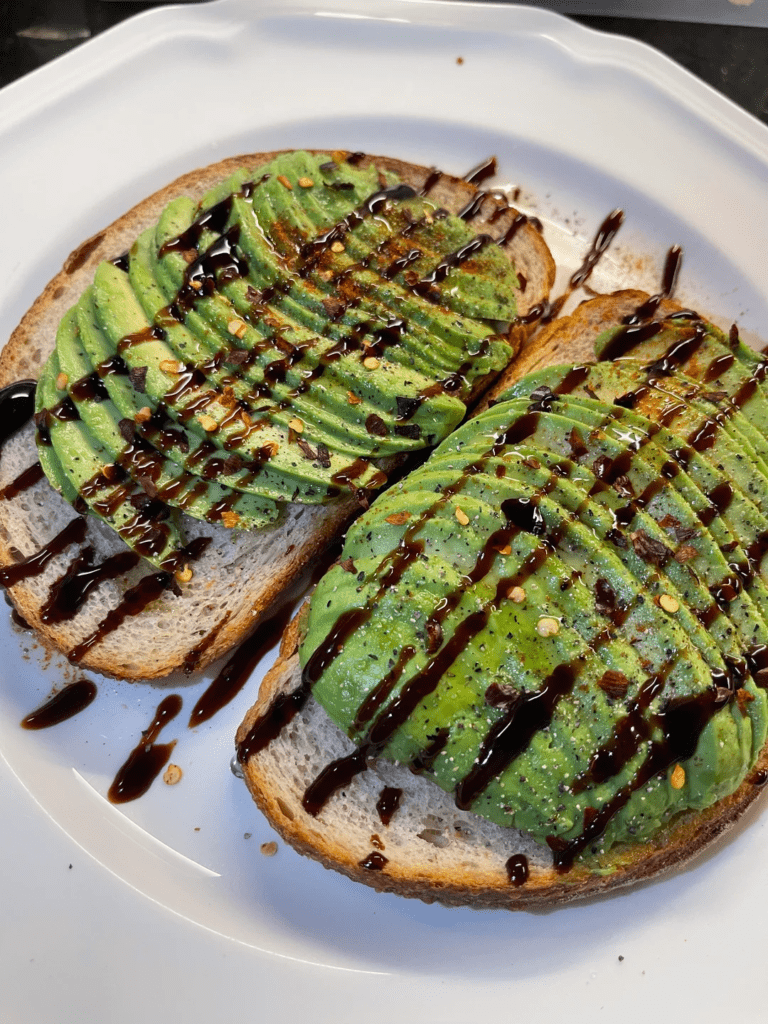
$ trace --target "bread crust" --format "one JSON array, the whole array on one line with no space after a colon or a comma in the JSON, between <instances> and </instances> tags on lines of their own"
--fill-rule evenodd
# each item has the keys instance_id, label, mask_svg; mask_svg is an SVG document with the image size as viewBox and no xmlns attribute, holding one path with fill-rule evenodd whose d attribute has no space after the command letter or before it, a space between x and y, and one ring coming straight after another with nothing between
<instances>
[{"instance_id":1,"label":"bread crust","mask_svg":"<svg viewBox=\"0 0 768 1024\"><path fill-rule=\"evenodd\" d=\"M136 622L132 620L95 645L78 664L108 675L126 679L160 678L183 666L192 651L203 646L194 667L204 668L247 635L282 595L340 534L359 507L353 497L318 508L289 506L289 516L275 528L236 538L224 564L207 555L201 560L199 577L184 587L184 596L199 600L201 610L188 624L169 593L143 614L146 632L154 638L136 643ZM257 168L275 157L277 152L236 156L186 174L151 195L73 251L30 308L0 354L0 386L37 375L53 347L59 321L91 281L99 263L125 252L144 229L156 221L167 202L182 194L197 199L243 165ZM72 550L54 560L44 576L17 584L8 591L17 609L48 646L67 652L73 648L120 599L120 586L103 583L72 622L51 626L41 620L41 608L50 587L71 558ZM50 505L50 521L60 529L72 515L71 510L44 481L28 492L29 503L19 506L16 500L0 502L0 567L34 553L58 531L47 527L31 505ZM526 277L527 287L518 294L520 312L524 313L548 294L554 280L554 262L538 231L526 223L506 248ZM429 195L454 213L478 192L475 187L449 175L442 175ZM420 188L431 170L391 158L367 156L361 164L373 163L398 174L406 182ZM21 435L12 457L0 465L0 487L8 483L7 468L23 468L32 461L33 437L31 428ZM95 533L97 551L109 553L119 550L106 527L89 523L89 540ZM488 216L500 206L498 200L488 196L473 224L481 231ZM230 530L206 527L204 532L213 536L217 551L224 550ZM511 210L495 221L493 234L500 236L516 212ZM101 603L102 615L84 614L86 607L94 611L97 598ZM157 620L153 631L147 625L150 616ZM208 602L201 587L209 588Z\"/></svg>"},{"instance_id":2,"label":"bread crust","mask_svg":"<svg viewBox=\"0 0 768 1024\"><path fill-rule=\"evenodd\" d=\"M348 786L344 794L335 794L315 819L302 808L303 791L319 768L310 760L306 769L291 776L285 766L286 749L274 750L272 744L252 755L242 769L253 798L278 833L299 852L377 890L452 906L515 909L543 909L615 892L682 868L727 833L762 792L764 777L768 779L768 744L764 747L752 772L736 791L705 810L682 812L648 842L617 845L599 860L610 872L596 875L577 862L569 872L560 875L551 865L551 856L516 830L501 827L454 808L451 797L425 778L417 778L407 796L422 803L422 812L447 820L445 857L424 859L419 850L427 844L414 834L392 842L379 820L369 790ZM649 299L645 292L625 290L586 301L569 317L545 326L493 387L488 402L526 374L549 365L593 361L593 339ZM238 730L237 743L244 742L252 725L281 693L290 693L301 685L301 673L297 653L301 627L298 615L284 635L278 661L263 681L258 700ZM295 764L302 763L311 743L306 734L308 721L316 733L322 711L311 697L307 709L292 724ZM512 886L506 872L506 858L519 850L528 857L531 872L525 885ZM387 863L382 871L371 871L361 865L360 850L371 849L371 834L382 837ZM402 786L408 770L378 760L374 768L381 783ZM344 828L339 828L339 802L353 803L362 795L369 797L367 806L360 807L354 829L343 819ZM481 829L481 836L468 851L462 837L462 827ZM659 310L662 317L683 307L666 299ZM325 715L328 730L342 735ZM388 831L398 828L396 815Z\"/></svg>"}]
</instances>

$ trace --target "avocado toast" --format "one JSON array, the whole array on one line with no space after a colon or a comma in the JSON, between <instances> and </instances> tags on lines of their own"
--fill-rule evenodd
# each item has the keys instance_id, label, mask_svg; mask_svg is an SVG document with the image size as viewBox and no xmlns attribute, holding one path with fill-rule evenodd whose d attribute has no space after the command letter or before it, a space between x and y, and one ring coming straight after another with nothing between
<instances>
[{"instance_id":1,"label":"avocado toast","mask_svg":"<svg viewBox=\"0 0 768 1024\"><path fill-rule=\"evenodd\" d=\"M762 427L765 360L690 311L635 291L597 298L544 329L495 390L495 403L444 441L424 466L379 498L349 531L341 561L320 584L309 607L286 635L281 660L263 684L260 700L238 732L239 753L251 791L278 831L300 851L377 888L439 902L515 908L557 903L617 888L686 862L738 818L768 778L765 744L768 729L765 500L768 488ZM591 363L596 351L617 361Z\"/></svg>"},{"instance_id":2,"label":"avocado toast","mask_svg":"<svg viewBox=\"0 0 768 1024\"><path fill-rule=\"evenodd\" d=\"M208 663L236 642L387 479L387 471L450 432L488 382L511 360L529 328L524 318L548 293L555 269L539 231L505 201L438 171L360 154L291 152L235 158L185 176L151 197L75 252L27 315L2 353L0 380L34 379L36 457L59 498L41 481L18 487L19 472L33 460L31 427L12 437L3 454L2 580L26 621L78 663L115 675L141 679Z\"/></svg>"}]
</instances>

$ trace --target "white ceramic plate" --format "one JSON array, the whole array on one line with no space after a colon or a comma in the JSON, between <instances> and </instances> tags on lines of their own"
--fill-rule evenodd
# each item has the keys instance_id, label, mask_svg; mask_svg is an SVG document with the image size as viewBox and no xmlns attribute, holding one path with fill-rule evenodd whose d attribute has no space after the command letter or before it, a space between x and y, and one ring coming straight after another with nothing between
<instances>
[{"instance_id":1,"label":"white ceramic plate","mask_svg":"<svg viewBox=\"0 0 768 1024\"><path fill-rule=\"evenodd\" d=\"M275 1022L456 1022L517 1017L539 1021L697 1017L705 1023L735 1013L741 1022L762 1020L767 994L760 927L768 909L767 820L761 809L698 867L621 897L543 915L458 911L377 895L298 857L282 845L271 860L258 850L272 836L229 767L234 731L256 691L257 682L208 724L189 731L185 720L206 680L180 688L186 710L160 737L179 740L173 756L185 775L175 788L158 782L142 800L116 808L104 799L109 783L165 695L156 688L100 681L97 702L67 724L39 733L22 731L18 721L69 675L8 624L0 626L0 1018L32 1024L92 1021L126 1024L145 1012L194 1024L237 1017ZM669 245L680 242L686 253L679 296L759 338L768 322L767 203L768 131L660 55L634 42L594 34L553 14L509 5L346 0L272 5L223 0L209 4L149 11L0 92L0 200L4 232L0 294L0 334L6 338L28 305L78 243L175 175L230 154L297 146L359 149L396 155L462 173L491 153L499 158L501 182L521 187L521 200L544 219L548 239L567 273L606 214L621 205L628 216L618 244L592 283L609 289L625 282L653 288Z\"/></svg>"}]
</instances>

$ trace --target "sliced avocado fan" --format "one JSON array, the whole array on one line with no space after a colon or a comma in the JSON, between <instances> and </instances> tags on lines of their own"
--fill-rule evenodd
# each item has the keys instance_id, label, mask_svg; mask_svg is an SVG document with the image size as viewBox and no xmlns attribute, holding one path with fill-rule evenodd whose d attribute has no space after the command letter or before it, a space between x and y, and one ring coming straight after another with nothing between
<instances>
[{"instance_id":1,"label":"sliced avocado fan","mask_svg":"<svg viewBox=\"0 0 768 1024\"><path fill-rule=\"evenodd\" d=\"M547 368L517 382L490 409L453 432L420 469L376 500L350 530L341 559L314 594L300 652L306 686L357 745L357 754L323 776L345 778L373 756L389 757L427 774L463 807L503 824L523 829L551 849L555 865L564 871L575 861L602 872L606 850L620 863L623 844L651 841L681 812L704 809L732 792L747 778L768 736L768 461L760 427L768 413L760 357L717 339L716 330L705 324L704 372L696 376L697 363L674 364L669 352L682 338L670 333L615 363ZM304 806L317 813L313 799L324 786L311 785Z\"/></svg>"},{"instance_id":2,"label":"sliced avocado fan","mask_svg":"<svg viewBox=\"0 0 768 1024\"><path fill-rule=\"evenodd\" d=\"M39 434L42 466L54 486L71 502L81 499L140 553L160 564L183 545L183 521L172 510L237 529L263 529L278 522L287 503L317 504L354 492L365 506L368 494L387 481L377 461L435 445L459 425L478 386L505 367L514 350L499 330L515 320L516 272L500 247L387 172L295 151L256 169L243 168L197 203L184 197L174 199L124 256L98 266L93 282L61 322L54 351L42 373L37 402L40 421L51 425ZM137 517L148 524L145 538L136 525Z\"/></svg>"}]
</instances>

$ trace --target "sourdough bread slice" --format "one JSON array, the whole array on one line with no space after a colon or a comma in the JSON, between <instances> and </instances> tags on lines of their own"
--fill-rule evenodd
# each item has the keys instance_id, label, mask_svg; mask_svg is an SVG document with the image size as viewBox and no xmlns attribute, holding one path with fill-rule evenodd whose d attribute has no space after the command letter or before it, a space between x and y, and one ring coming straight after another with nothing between
<instances>
[{"instance_id":1,"label":"sourdough bread slice","mask_svg":"<svg viewBox=\"0 0 768 1024\"><path fill-rule=\"evenodd\" d=\"M360 506L354 497L346 496L319 507L288 503L277 524L250 534L182 517L186 538L210 537L210 545L192 565L192 578L166 589L137 615L131 608L117 627L115 609L126 611L126 596L151 573L146 565L96 585L73 617L58 622L46 621L45 607L53 586L74 566L76 554L90 548L92 565L125 548L110 529L89 517L86 538L51 557L42 573L8 586L8 592L23 618L52 646L70 654L76 648L80 665L111 675L133 679L161 677L180 667L204 667L242 639L274 602L335 539ZM169 200L183 195L198 199L217 183L244 166L256 169L278 155L269 153L231 158L183 176L151 196L74 251L25 316L0 355L0 386L37 375L52 349L59 321L93 279L97 265L128 250L141 231L154 223ZM73 509L43 480L0 503L0 566L11 566L42 551L74 517ZM523 286L516 298L522 316L547 295L554 279L554 264L538 229L522 220L504 248L522 276ZM479 195L476 188L462 180L390 158L367 157L361 162L392 172L419 190L430 178L429 197L454 214ZM29 424L5 445L0 466L0 488L6 488L36 459L33 428ZM492 233L497 238L503 236L518 214L491 195L483 197L471 222L478 234L488 229L489 218L494 217ZM518 346L529 329L523 326L510 333L512 342Z\"/></svg>"},{"instance_id":2,"label":"sourdough bread slice","mask_svg":"<svg viewBox=\"0 0 768 1024\"><path fill-rule=\"evenodd\" d=\"M246 782L254 799L278 833L301 853L376 889L448 905L518 909L545 907L611 892L685 865L730 829L759 794L768 776L768 748L764 747L748 775L733 793L701 811L682 811L648 841L616 844L589 866L580 860L562 874L553 867L551 852L520 831L503 827L456 807L453 796L404 765L377 758L332 796L315 815L302 803L308 787L330 763L355 751L355 745L331 720L311 695L292 717L290 695L303 691L298 649L303 627L299 616L285 633L278 661L263 681L258 700L238 730L237 741ZM594 338L648 301L646 293L627 291L586 301L569 317L545 326L493 390L497 395L530 371L552 365L593 361ZM384 792L401 790L399 805L387 824L376 809ZM682 308L667 300L658 308L662 317ZM276 726L265 733L262 723L272 720Z\"/></svg>"}]
</instances>

